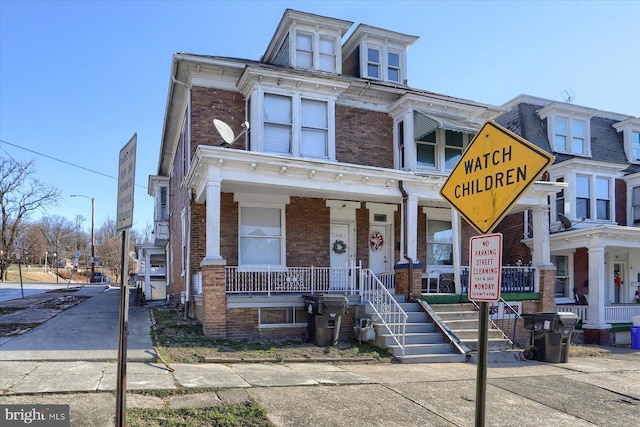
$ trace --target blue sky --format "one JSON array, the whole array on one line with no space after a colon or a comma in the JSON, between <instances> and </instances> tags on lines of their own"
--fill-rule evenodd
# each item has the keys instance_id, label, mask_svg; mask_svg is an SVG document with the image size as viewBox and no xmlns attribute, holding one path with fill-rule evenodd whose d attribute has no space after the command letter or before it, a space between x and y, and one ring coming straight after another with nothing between
<instances>
[{"instance_id":1,"label":"blue sky","mask_svg":"<svg viewBox=\"0 0 640 427\"><path fill-rule=\"evenodd\" d=\"M575 104L640 117L640 1L579 2L395 1L98 1L0 1L0 157L35 159L39 178L53 183L63 191L63 201L45 214L65 216L71 220L82 214L90 227L91 204L87 199L68 197L74 193L96 198L96 226L116 217L118 153L134 133L138 133L134 225L139 231L152 221L152 200L146 190L148 175L157 173L158 156L173 53L178 52L260 59L286 7L345 20L376 26L421 37L408 51L409 86L498 106L522 93L562 101L566 90L573 92ZM38 155L14 146L44 154Z\"/></svg>"}]
</instances>

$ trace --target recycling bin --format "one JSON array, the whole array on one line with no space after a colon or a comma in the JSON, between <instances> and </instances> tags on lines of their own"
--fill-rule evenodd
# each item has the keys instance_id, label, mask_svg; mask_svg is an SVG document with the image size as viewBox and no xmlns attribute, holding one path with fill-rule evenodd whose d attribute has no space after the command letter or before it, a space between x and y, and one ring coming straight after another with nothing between
<instances>
[{"instance_id":1,"label":"recycling bin","mask_svg":"<svg viewBox=\"0 0 640 427\"><path fill-rule=\"evenodd\" d=\"M566 363L568 358L571 334L575 328L575 326L579 319L576 314L569 312L544 312L542 313L533 313L523 314L524 323L524 327L530 331L531 335L531 348L524 353L527 358L533 358L539 361L555 363Z\"/></svg>"},{"instance_id":2,"label":"recycling bin","mask_svg":"<svg viewBox=\"0 0 640 427\"><path fill-rule=\"evenodd\" d=\"M346 308L348 301L347 297L336 295L304 295L308 316L308 327L309 341L314 344L320 346L334 346L338 343L341 320L342 315L346 312Z\"/></svg>"},{"instance_id":3,"label":"recycling bin","mask_svg":"<svg viewBox=\"0 0 640 427\"><path fill-rule=\"evenodd\" d=\"M640 326L631 326L630 331L631 344L631 348L634 349L640 350Z\"/></svg>"}]
</instances>

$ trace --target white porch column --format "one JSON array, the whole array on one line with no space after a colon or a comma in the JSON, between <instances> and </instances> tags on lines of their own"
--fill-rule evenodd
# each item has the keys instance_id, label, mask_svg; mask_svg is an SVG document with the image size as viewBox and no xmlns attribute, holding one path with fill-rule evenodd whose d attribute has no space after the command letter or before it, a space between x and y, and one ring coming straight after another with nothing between
<instances>
[{"instance_id":1,"label":"white porch column","mask_svg":"<svg viewBox=\"0 0 640 427\"><path fill-rule=\"evenodd\" d=\"M220 221L221 199L221 179L209 178L206 185L206 253L205 258L201 261L201 265L219 265L225 263L220 253Z\"/></svg>"},{"instance_id":2,"label":"white porch column","mask_svg":"<svg viewBox=\"0 0 640 427\"><path fill-rule=\"evenodd\" d=\"M600 239L596 239L591 240L588 247L589 279L589 287L587 317L587 323L583 325L583 329L608 329L612 326L606 323L605 318L605 272L604 268L605 264L605 249Z\"/></svg>"},{"instance_id":3,"label":"white porch column","mask_svg":"<svg viewBox=\"0 0 640 427\"><path fill-rule=\"evenodd\" d=\"M407 224L402 223L403 229L406 227L407 233L406 231L407 240L406 245L407 251L407 255L412 259L414 263L418 263L417 254L418 210L418 198L408 193L406 206L407 210L406 215L402 215L404 221L405 216L407 219ZM408 260L403 258L400 262L401 263L408 263ZM405 233L402 233L401 240L405 239L404 238ZM404 248L404 240L401 243L401 248ZM403 208L404 210L404 203Z\"/></svg>"},{"instance_id":4,"label":"white porch column","mask_svg":"<svg viewBox=\"0 0 640 427\"><path fill-rule=\"evenodd\" d=\"M452 257L453 264L454 280L455 292L457 293L461 292L461 288L462 286L460 278L460 265L462 241L461 240L461 225L460 216L456 209L451 209L451 214L453 254L453 259Z\"/></svg>"},{"instance_id":5,"label":"white porch column","mask_svg":"<svg viewBox=\"0 0 640 427\"><path fill-rule=\"evenodd\" d=\"M551 265L549 230L549 213L550 209L548 205L535 207L533 210L533 250L532 257L533 265L537 266L541 266Z\"/></svg>"},{"instance_id":6,"label":"white porch column","mask_svg":"<svg viewBox=\"0 0 640 427\"><path fill-rule=\"evenodd\" d=\"M150 300L152 296L151 293L150 275L151 269L151 264L150 259L151 255L149 251L144 251L145 253L145 276L144 274L145 282L144 288L145 296L145 300Z\"/></svg>"}]
</instances>

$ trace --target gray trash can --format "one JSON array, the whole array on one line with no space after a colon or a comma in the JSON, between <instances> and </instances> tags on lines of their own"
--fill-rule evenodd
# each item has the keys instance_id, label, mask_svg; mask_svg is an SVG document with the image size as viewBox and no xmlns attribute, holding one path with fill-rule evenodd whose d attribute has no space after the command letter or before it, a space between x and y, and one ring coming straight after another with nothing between
<instances>
[{"instance_id":1,"label":"gray trash can","mask_svg":"<svg viewBox=\"0 0 640 427\"><path fill-rule=\"evenodd\" d=\"M524 324L525 329L530 330L532 335L531 342L531 348L525 351L525 356L530 359L532 358L541 361L555 363L566 363L568 360L571 332L572 333L579 319L576 314L569 312L545 312L541 313L533 313L523 314Z\"/></svg>"},{"instance_id":2,"label":"gray trash can","mask_svg":"<svg viewBox=\"0 0 640 427\"><path fill-rule=\"evenodd\" d=\"M308 316L308 325L309 341L314 344L320 346L335 346L338 341L342 314L346 313L347 298L343 296L333 295L304 295Z\"/></svg>"}]
</instances>

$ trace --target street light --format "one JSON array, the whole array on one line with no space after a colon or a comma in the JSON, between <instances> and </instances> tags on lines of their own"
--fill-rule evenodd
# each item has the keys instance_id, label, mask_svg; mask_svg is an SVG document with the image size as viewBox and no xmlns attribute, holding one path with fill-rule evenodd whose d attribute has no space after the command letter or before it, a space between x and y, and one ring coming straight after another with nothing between
<instances>
[{"instance_id":1,"label":"street light","mask_svg":"<svg viewBox=\"0 0 640 427\"><path fill-rule=\"evenodd\" d=\"M95 270L95 210L95 198L84 195L74 194L69 197L83 197L91 200L92 208L91 236L91 270L90 283L93 279Z\"/></svg>"}]
</instances>

